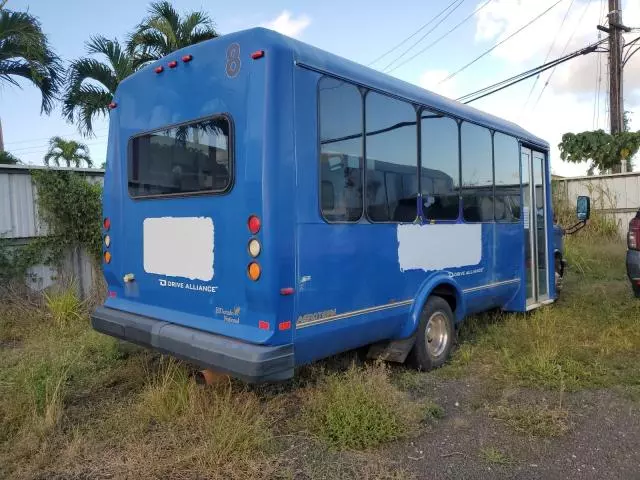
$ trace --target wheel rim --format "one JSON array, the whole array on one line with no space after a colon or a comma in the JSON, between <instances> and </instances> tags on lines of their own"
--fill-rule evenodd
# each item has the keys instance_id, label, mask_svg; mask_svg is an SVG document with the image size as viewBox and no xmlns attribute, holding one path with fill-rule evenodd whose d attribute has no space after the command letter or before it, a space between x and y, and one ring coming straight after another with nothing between
<instances>
[{"instance_id":1,"label":"wheel rim","mask_svg":"<svg viewBox=\"0 0 640 480\"><path fill-rule=\"evenodd\" d=\"M449 338L449 335L447 327L447 317L441 312L435 312L430 317L426 327L426 334L425 339L427 350L432 357L439 357L445 350L447 346Z\"/></svg>"}]
</instances>

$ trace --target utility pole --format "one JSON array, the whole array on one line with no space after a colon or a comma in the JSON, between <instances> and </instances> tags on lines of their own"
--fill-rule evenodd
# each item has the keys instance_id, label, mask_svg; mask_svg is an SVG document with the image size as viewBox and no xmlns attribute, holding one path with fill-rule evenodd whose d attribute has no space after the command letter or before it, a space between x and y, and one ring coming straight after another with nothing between
<instances>
[{"instance_id":1,"label":"utility pole","mask_svg":"<svg viewBox=\"0 0 640 480\"><path fill-rule=\"evenodd\" d=\"M622 32L624 27L622 25L622 13L620 7L620 0L609 0L609 63L610 85L609 97L610 113L610 124L611 134L615 134L623 131L623 96L622 73Z\"/></svg>"},{"instance_id":2,"label":"utility pole","mask_svg":"<svg viewBox=\"0 0 640 480\"><path fill-rule=\"evenodd\" d=\"M624 44L622 34L631 30L622 24L622 12L620 4L620 0L608 0L609 9L608 18L609 18L608 27L598 25L598 29L608 33L609 53L609 93L610 133L613 135L622 132L624 128L623 82L623 63L622 56ZM627 159L621 159L621 171L626 172Z\"/></svg>"}]
</instances>

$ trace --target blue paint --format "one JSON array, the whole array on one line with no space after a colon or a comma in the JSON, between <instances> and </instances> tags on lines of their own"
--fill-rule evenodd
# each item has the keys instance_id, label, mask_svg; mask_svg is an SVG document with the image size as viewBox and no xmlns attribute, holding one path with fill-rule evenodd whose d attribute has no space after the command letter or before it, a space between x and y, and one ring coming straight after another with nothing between
<instances>
[{"instance_id":1,"label":"blue paint","mask_svg":"<svg viewBox=\"0 0 640 480\"><path fill-rule=\"evenodd\" d=\"M257 28L188 47L139 71L121 83L114 97L118 107L111 111L107 165L104 194L104 212L111 220L111 262L103 267L110 294L105 306L261 345L294 344L297 365L381 340L406 338L414 333L422 307L434 288L450 287L456 300L456 321L461 322L465 316L492 308L525 311L524 223L482 223L482 259L479 265L441 271L399 270L397 224L370 224L365 218L355 224L327 224L320 215L318 166L317 83L324 72L511 135L546 154L549 145L516 125L270 31ZM127 154L131 138L144 132L217 114L227 114L233 121L234 185L227 194L133 200L127 189ZM214 277L209 283L173 277L168 279L216 291L161 287L162 276L146 273L143 266L143 222L145 218L166 217L211 217L215 226ZM249 262L247 218L254 214L261 218L261 277L256 283L248 278L246 269ZM240 47L241 68L230 78L225 69L227 47L236 41ZM312 326L296 327L296 320L307 314L316 314L320 321ZM230 323L217 311L239 308L238 323ZM553 255L547 255L551 299L555 297L553 285ZM548 210L549 245L553 245L552 212ZM253 61L249 55L255 50L265 50L265 57ZM135 276L135 286L124 284L123 276L130 273ZM281 288L294 287L294 295L282 296ZM546 172L547 200L550 207L549 168ZM459 272L478 268L478 274L455 276ZM293 328L280 330L278 324L290 320ZM194 55L190 63L179 61L184 54ZM174 58L179 64L174 70L165 67ZM157 65L165 65L163 74L153 72ZM269 329L259 329L260 321L269 323ZM339 316L331 321L322 321L323 316Z\"/></svg>"}]
</instances>

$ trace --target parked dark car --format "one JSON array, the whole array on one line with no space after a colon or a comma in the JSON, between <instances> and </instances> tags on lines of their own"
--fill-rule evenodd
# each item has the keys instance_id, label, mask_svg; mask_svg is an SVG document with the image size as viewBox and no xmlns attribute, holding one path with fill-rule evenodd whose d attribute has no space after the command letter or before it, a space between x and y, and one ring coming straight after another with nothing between
<instances>
[{"instance_id":1,"label":"parked dark car","mask_svg":"<svg viewBox=\"0 0 640 480\"><path fill-rule=\"evenodd\" d=\"M640 298L640 209L631 221L629 225L629 229L627 237L628 248L626 260L627 273L632 286L633 291L636 297Z\"/></svg>"}]
</instances>

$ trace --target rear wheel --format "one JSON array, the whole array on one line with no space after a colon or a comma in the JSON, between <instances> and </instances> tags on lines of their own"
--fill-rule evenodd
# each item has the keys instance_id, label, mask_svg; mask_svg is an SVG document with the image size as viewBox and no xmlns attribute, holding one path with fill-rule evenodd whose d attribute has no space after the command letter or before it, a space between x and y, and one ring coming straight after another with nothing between
<instances>
[{"instance_id":1,"label":"rear wheel","mask_svg":"<svg viewBox=\"0 0 640 480\"><path fill-rule=\"evenodd\" d=\"M418 370L427 371L442 366L448 358L455 340L454 317L450 306L442 297L432 296L427 301L422 312L417 332L416 341L410 355L411 362Z\"/></svg>"}]
</instances>

